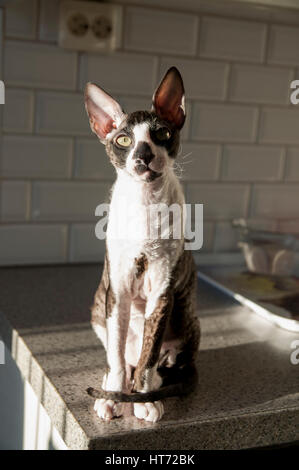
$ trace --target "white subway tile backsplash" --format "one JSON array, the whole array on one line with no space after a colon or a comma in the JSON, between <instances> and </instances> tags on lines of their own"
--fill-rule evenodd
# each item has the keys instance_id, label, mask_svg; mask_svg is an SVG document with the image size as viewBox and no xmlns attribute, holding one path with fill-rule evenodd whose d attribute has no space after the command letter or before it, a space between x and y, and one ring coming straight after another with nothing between
<instances>
[{"instance_id":1,"label":"white subway tile backsplash","mask_svg":"<svg viewBox=\"0 0 299 470\"><path fill-rule=\"evenodd\" d=\"M152 95L149 95L147 98L143 97L137 97L139 98L121 96L117 101L119 102L126 113L130 113L139 110L150 110L152 105Z\"/></svg>"},{"instance_id":2,"label":"white subway tile backsplash","mask_svg":"<svg viewBox=\"0 0 299 470\"><path fill-rule=\"evenodd\" d=\"M31 224L23 225L16 224L10 225L0 226L0 265L6 265L33 264L66 262L66 236L67 230L66 226L60 225L41 225Z\"/></svg>"},{"instance_id":3,"label":"white subway tile backsplash","mask_svg":"<svg viewBox=\"0 0 299 470\"><path fill-rule=\"evenodd\" d=\"M192 117L191 138L195 140L206 140L219 142L220 141L225 142L229 141L234 142L252 142L255 138L258 110L254 107L248 107L235 105L221 104L214 104L194 103L193 108Z\"/></svg>"},{"instance_id":4,"label":"white subway tile backsplash","mask_svg":"<svg viewBox=\"0 0 299 470\"><path fill-rule=\"evenodd\" d=\"M203 216L216 219L228 219L234 217L246 217L248 205L249 193L249 185L227 184L214 183L206 184L199 184L189 183L187 186L187 203L199 203L203 204Z\"/></svg>"},{"instance_id":5,"label":"white subway tile backsplash","mask_svg":"<svg viewBox=\"0 0 299 470\"><path fill-rule=\"evenodd\" d=\"M97 83L115 97L127 112L145 109L150 110L153 92L169 67L176 66L182 74L186 91L187 120L181 133L182 147L175 161L176 170L186 191L187 202L204 203L204 244L201 252L230 252L236 250L236 236L230 221L233 217L298 217L299 175L299 106L289 106L290 84L299 70L298 51L299 27L279 24L280 17L263 16L253 15L252 19L244 20L232 8L222 17L216 7L206 6L198 17L199 7L188 0L183 9L177 0L155 0L154 4L124 6L124 26L122 50L110 54L69 52L57 46L60 0L17 0L6 5L6 42L0 53L5 49L3 77L6 85L6 104L2 107L4 132L0 165L0 264L9 264L100 261L104 258L105 242L96 238L94 232L97 221L94 211L98 204L109 201L109 191L116 175L103 146L92 134L84 107L83 89L88 80Z\"/></svg>"},{"instance_id":6,"label":"white subway tile backsplash","mask_svg":"<svg viewBox=\"0 0 299 470\"><path fill-rule=\"evenodd\" d=\"M37 136L25 136L7 135L3 137L2 152L2 160L0 166L0 176L10 178L18 177L27 178L59 178L68 178L70 175L72 156L72 143L71 139L41 137Z\"/></svg>"},{"instance_id":7,"label":"white subway tile backsplash","mask_svg":"<svg viewBox=\"0 0 299 470\"><path fill-rule=\"evenodd\" d=\"M62 0L40 0L40 14L39 37L41 40L50 41L56 41L58 36L59 14L59 7Z\"/></svg>"},{"instance_id":8,"label":"white subway tile backsplash","mask_svg":"<svg viewBox=\"0 0 299 470\"><path fill-rule=\"evenodd\" d=\"M287 185L258 185L254 187L252 199L251 216L264 217L284 218L293 217L298 218L299 185L289 184Z\"/></svg>"},{"instance_id":9,"label":"white subway tile backsplash","mask_svg":"<svg viewBox=\"0 0 299 470\"><path fill-rule=\"evenodd\" d=\"M98 205L109 201L108 196L111 185L106 183L61 182L38 182L33 183L32 202L32 217L34 220L55 221L82 221L95 220L95 210Z\"/></svg>"},{"instance_id":10,"label":"white subway tile backsplash","mask_svg":"<svg viewBox=\"0 0 299 470\"><path fill-rule=\"evenodd\" d=\"M222 174L222 179L232 181L274 181L280 179L282 172L284 149L280 147L274 147L257 145L249 146L237 146L229 145L224 147L223 155Z\"/></svg>"},{"instance_id":11,"label":"white subway tile backsplash","mask_svg":"<svg viewBox=\"0 0 299 470\"><path fill-rule=\"evenodd\" d=\"M289 104L290 86L293 74L292 69L265 66L243 65L232 65L230 88L230 99L233 101L278 104Z\"/></svg>"},{"instance_id":12,"label":"white subway tile backsplash","mask_svg":"<svg viewBox=\"0 0 299 470\"><path fill-rule=\"evenodd\" d=\"M288 181L299 181L299 147L295 147L291 148L288 148L287 153L286 161L285 178Z\"/></svg>"},{"instance_id":13,"label":"white subway tile backsplash","mask_svg":"<svg viewBox=\"0 0 299 470\"><path fill-rule=\"evenodd\" d=\"M261 111L259 138L260 142L265 143L282 144L280 143L291 144L299 144L299 108L287 109L271 107L265 108Z\"/></svg>"},{"instance_id":14,"label":"white subway tile backsplash","mask_svg":"<svg viewBox=\"0 0 299 470\"><path fill-rule=\"evenodd\" d=\"M190 14L178 13L170 11L154 10L153 9L129 7L126 11L125 32L125 41L124 39L125 48L129 50L136 50L165 53L171 53L181 55L193 55L196 53L197 43L198 21L197 16Z\"/></svg>"},{"instance_id":15,"label":"white subway tile backsplash","mask_svg":"<svg viewBox=\"0 0 299 470\"><path fill-rule=\"evenodd\" d=\"M185 108L186 116L184 125L180 132L180 136L181 140L188 140L190 136L191 117L192 111L192 105L190 101L186 101L185 104Z\"/></svg>"},{"instance_id":16,"label":"white subway tile backsplash","mask_svg":"<svg viewBox=\"0 0 299 470\"><path fill-rule=\"evenodd\" d=\"M4 76L3 65L3 47L2 45L4 42L4 13L3 9L1 9L0 14L0 36L2 40L2 44L0 42L0 74L2 78ZM0 132L3 125L2 120L2 112L0 112ZM5 102L5 98L1 97L1 103Z\"/></svg>"},{"instance_id":17,"label":"white subway tile backsplash","mask_svg":"<svg viewBox=\"0 0 299 470\"><path fill-rule=\"evenodd\" d=\"M219 170L221 149L219 145L209 145L183 142L181 150L176 159L175 165L177 169L176 172L184 181L201 181L205 180L208 181L217 179Z\"/></svg>"},{"instance_id":18,"label":"white subway tile backsplash","mask_svg":"<svg viewBox=\"0 0 299 470\"><path fill-rule=\"evenodd\" d=\"M227 252L237 251L238 249L237 242L238 244L238 236L235 229L232 226L231 222L217 222L215 232L215 237L214 248L216 252Z\"/></svg>"},{"instance_id":19,"label":"white subway tile backsplash","mask_svg":"<svg viewBox=\"0 0 299 470\"><path fill-rule=\"evenodd\" d=\"M33 124L33 120L34 98L33 92L24 90L10 89L6 88L5 97L5 104L3 107L3 127L4 131L11 132L17 132L28 133L32 132Z\"/></svg>"},{"instance_id":20,"label":"white subway tile backsplash","mask_svg":"<svg viewBox=\"0 0 299 470\"><path fill-rule=\"evenodd\" d=\"M156 87L155 78L157 65L157 61L155 57L143 55L114 53L109 55L91 54L82 54L80 62L80 82L82 90L89 81L96 83L110 93L128 94L130 95L139 94L152 95L155 85Z\"/></svg>"},{"instance_id":21,"label":"white subway tile backsplash","mask_svg":"<svg viewBox=\"0 0 299 470\"><path fill-rule=\"evenodd\" d=\"M229 67L226 63L200 60L193 60L165 58L161 60L160 67L160 76L162 77L171 66L176 66L180 71L183 76L184 84L186 92L186 97L190 99L208 99L223 100L225 96L227 81Z\"/></svg>"},{"instance_id":22,"label":"white subway tile backsplash","mask_svg":"<svg viewBox=\"0 0 299 470\"><path fill-rule=\"evenodd\" d=\"M152 6L160 8L169 9L185 10L185 11L209 15L221 15L234 18L247 18L250 20L267 21L287 23L293 23L295 24L299 22L299 13L297 8L268 8L265 6L276 5L296 5L296 0L287 0L283 3L277 0L261 0L257 2L257 0L239 1L232 1L220 0L216 1L206 0L184 0L183 4L181 0L139 0L134 3L143 6ZM117 0L121 4L127 4L129 0Z\"/></svg>"},{"instance_id":23,"label":"white subway tile backsplash","mask_svg":"<svg viewBox=\"0 0 299 470\"><path fill-rule=\"evenodd\" d=\"M76 84L77 60L77 53L64 50L55 46L50 45L15 41L6 41L4 58L5 81L8 85L19 86L24 86L71 90L75 88Z\"/></svg>"},{"instance_id":24,"label":"white subway tile backsplash","mask_svg":"<svg viewBox=\"0 0 299 470\"><path fill-rule=\"evenodd\" d=\"M105 240L101 240L96 237L95 232L95 224L72 224L70 231L70 262L84 262L88 261L90 262L103 261L105 256Z\"/></svg>"},{"instance_id":25,"label":"white subway tile backsplash","mask_svg":"<svg viewBox=\"0 0 299 470\"><path fill-rule=\"evenodd\" d=\"M92 139L78 139L75 146L75 177L79 179L95 179L108 180L112 181L116 179L116 174L113 165L112 165L103 145L97 138Z\"/></svg>"},{"instance_id":26,"label":"white subway tile backsplash","mask_svg":"<svg viewBox=\"0 0 299 470\"><path fill-rule=\"evenodd\" d=\"M34 39L36 34L37 8L38 0L19 0L11 2L6 2L6 6L5 11L6 15L5 22L5 33L7 37L12 37L24 39Z\"/></svg>"},{"instance_id":27,"label":"white subway tile backsplash","mask_svg":"<svg viewBox=\"0 0 299 470\"><path fill-rule=\"evenodd\" d=\"M213 250L214 237L215 225L213 222L204 220L203 223L203 245L201 249L200 250L201 253L205 253L210 252Z\"/></svg>"},{"instance_id":28,"label":"white subway tile backsplash","mask_svg":"<svg viewBox=\"0 0 299 470\"><path fill-rule=\"evenodd\" d=\"M37 132L41 133L61 135L71 135L75 136L80 135L91 135L88 118L85 110L83 93L39 92L37 94L36 127Z\"/></svg>"},{"instance_id":29,"label":"white subway tile backsplash","mask_svg":"<svg viewBox=\"0 0 299 470\"><path fill-rule=\"evenodd\" d=\"M251 21L247 21L213 17L203 17L201 24L200 35L200 55L204 57L211 57L244 61L261 62L263 59L265 47L266 35L266 25L262 23L256 23Z\"/></svg>"},{"instance_id":30,"label":"white subway tile backsplash","mask_svg":"<svg viewBox=\"0 0 299 470\"><path fill-rule=\"evenodd\" d=\"M3 181L0 185L0 211L1 221L25 221L28 215L29 195L29 183L21 181Z\"/></svg>"},{"instance_id":31,"label":"white subway tile backsplash","mask_svg":"<svg viewBox=\"0 0 299 470\"><path fill-rule=\"evenodd\" d=\"M275 64L289 64L291 65L298 64L299 60L299 50L297 46L299 41L299 27L278 25L272 25L270 31L269 45L268 58L268 62Z\"/></svg>"}]
</instances>

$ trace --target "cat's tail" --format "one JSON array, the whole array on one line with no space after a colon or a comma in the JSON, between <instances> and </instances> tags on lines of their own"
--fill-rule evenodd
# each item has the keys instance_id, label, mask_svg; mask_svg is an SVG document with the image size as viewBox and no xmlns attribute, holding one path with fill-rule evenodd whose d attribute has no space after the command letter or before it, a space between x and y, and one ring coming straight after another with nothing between
<instances>
[{"instance_id":1,"label":"cat's tail","mask_svg":"<svg viewBox=\"0 0 299 470\"><path fill-rule=\"evenodd\" d=\"M156 401L170 397L187 395L194 391L198 382L198 373L195 365L190 365L180 368L176 367L168 368L165 367L157 369L163 380L163 384L159 389L144 393L140 392L133 392L128 394L120 392L113 392L101 390L90 387L86 390L89 395L97 399L110 399L116 402L151 402Z\"/></svg>"}]
</instances>

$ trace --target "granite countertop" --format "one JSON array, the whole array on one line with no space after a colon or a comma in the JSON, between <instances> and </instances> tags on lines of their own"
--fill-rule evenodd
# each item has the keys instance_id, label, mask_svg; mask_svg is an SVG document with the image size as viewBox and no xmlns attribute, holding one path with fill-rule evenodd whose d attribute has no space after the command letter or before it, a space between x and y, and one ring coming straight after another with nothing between
<instances>
[{"instance_id":1,"label":"granite countertop","mask_svg":"<svg viewBox=\"0 0 299 470\"><path fill-rule=\"evenodd\" d=\"M200 383L195 394L185 398L173 398L165 400L165 414L162 420L155 424L143 422L131 416L114 420L108 423L99 420L93 410L93 400L86 394L85 388L100 384L104 363L104 351L89 324L90 315L89 310L101 273L101 267L93 265L70 265L64 266L0 268L0 333L11 352L23 375L32 386L67 446L72 449L174 449L178 450L195 449L233 449L272 445L299 441L299 366L290 363L291 342L299 336L275 327L213 288L201 281L198 286L199 312L202 328L202 339L199 360Z\"/></svg>"}]
</instances>

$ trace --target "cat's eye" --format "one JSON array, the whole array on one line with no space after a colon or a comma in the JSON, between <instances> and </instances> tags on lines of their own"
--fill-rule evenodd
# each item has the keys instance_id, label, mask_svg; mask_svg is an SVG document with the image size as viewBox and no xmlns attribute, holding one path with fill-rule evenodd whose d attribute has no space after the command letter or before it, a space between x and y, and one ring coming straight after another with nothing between
<instances>
[{"instance_id":1,"label":"cat's eye","mask_svg":"<svg viewBox=\"0 0 299 470\"><path fill-rule=\"evenodd\" d=\"M130 146L132 142L131 138L127 135L121 135L116 138L116 143L122 147L128 147Z\"/></svg>"},{"instance_id":2,"label":"cat's eye","mask_svg":"<svg viewBox=\"0 0 299 470\"><path fill-rule=\"evenodd\" d=\"M171 135L171 133L167 127L162 127L158 129L157 129L155 133L156 138L160 141L165 141L170 139Z\"/></svg>"}]
</instances>

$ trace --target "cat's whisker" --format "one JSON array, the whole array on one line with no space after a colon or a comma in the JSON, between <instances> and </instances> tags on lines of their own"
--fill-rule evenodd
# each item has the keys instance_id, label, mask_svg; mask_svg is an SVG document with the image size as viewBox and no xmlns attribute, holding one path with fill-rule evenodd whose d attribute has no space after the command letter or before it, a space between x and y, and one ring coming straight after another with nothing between
<instances>
[{"instance_id":1,"label":"cat's whisker","mask_svg":"<svg viewBox=\"0 0 299 470\"><path fill-rule=\"evenodd\" d=\"M187 157L192 155L192 152L190 152L185 155L181 157L173 164L173 168L176 175L179 179L182 178L183 173L185 170L184 165L191 163L192 163L192 160L185 161L185 160Z\"/></svg>"},{"instance_id":2,"label":"cat's whisker","mask_svg":"<svg viewBox=\"0 0 299 470\"><path fill-rule=\"evenodd\" d=\"M191 161L193 160L189 160L189 161L182 162L179 164L184 165L185 165L193 162Z\"/></svg>"},{"instance_id":3,"label":"cat's whisker","mask_svg":"<svg viewBox=\"0 0 299 470\"><path fill-rule=\"evenodd\" d=\"M185 170L181 165L179 166L174 170L176 170L175 173L176 175L180 180L183 176L183 172L184 174Z\"/></svg>"},{"instance_id":4,"label":"cat's whisker","mask_svg":"<svg viewBox=\"0 0 299 470\"><path fill-rule=\"evenodd\" d=\"M183 159L187 158L187 157L192 155L192 152L190 152L185 155L181 157L179 157Z\"/></svg>"},{"instance_id":5,"label":"cat's whisker","mask_svg":"<svg viewBox=\"0 0 299 470\"><path fill-rule=\"evenodd\" d=\"M179 158L182 153L183 149L182 144L179 144L179 149L177 155Z\"/></svg>"}]
</instances>

